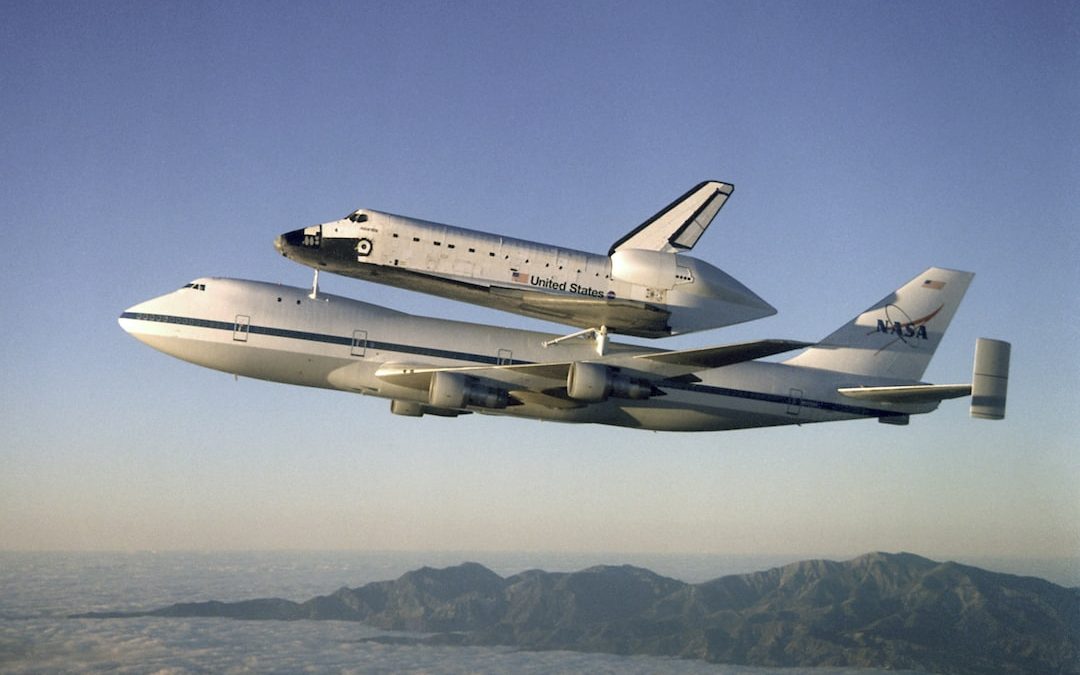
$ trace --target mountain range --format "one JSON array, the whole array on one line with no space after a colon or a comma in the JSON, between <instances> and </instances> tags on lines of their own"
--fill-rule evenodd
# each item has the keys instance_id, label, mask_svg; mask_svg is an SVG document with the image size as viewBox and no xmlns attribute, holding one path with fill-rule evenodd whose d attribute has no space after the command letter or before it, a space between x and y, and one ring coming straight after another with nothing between
<instances>
[{"instance_id":1,"label":"mountain range","mask_svg":"<svg viewBox=\"0 0 1080 675\"><path fill-rule=\"evenodd\" d=\"M528 650L563 650L668 656L750 666L851 667L918 670L959 675L999 673L1080 674L1080 589L1062 587L1041 579L997 573L952 562L939 563L913 554L872 553L845 562L810 560L749 574L727 576L691 585L634 566L599 566L568 574L532 570L504 578L475 562L442 569L422 568L392 579L344 589L300 603L279 599L177 604L148 612L83 614L81 618L146 617L223 617L252 620L353 620L385 630L427 634L423 636L383 636L374 640L471 645L509 645Z\"/></svg>"}]
</instances>

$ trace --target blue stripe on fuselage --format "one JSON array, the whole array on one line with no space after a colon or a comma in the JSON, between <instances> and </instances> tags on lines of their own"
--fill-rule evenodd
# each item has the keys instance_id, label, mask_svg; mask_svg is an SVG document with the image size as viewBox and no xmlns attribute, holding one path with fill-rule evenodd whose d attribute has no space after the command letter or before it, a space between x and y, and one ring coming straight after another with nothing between
<instances>
[{"instance_id":1,"label":"blue stripe on fuselage","mask_svg":"<svg viewBox=\"0 0 1080 675\"><path fill-rule=\"evenodd\" d=\"M499 365L498 357L417 346L375 341L368 338L365 345L372 349L465 361L490 365ZM353 338L340 336L253 325L247 328L248 333L330 344L349 346L353 345ZM191 326L233 332L236 327L236 323L165 315L125 312L120 318ZM526 364L530 362L515 360L514 364Z\"/></svg>"}]
</instances>

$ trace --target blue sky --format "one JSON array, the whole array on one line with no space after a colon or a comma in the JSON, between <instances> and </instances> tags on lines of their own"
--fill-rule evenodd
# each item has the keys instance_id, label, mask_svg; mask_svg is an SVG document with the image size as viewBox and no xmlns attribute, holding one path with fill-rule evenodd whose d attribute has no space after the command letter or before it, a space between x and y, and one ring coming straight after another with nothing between
<instances>
[{"instance_id":1,"label":"blue sky","mask_svg":"<svg viewBox=\"0 0 1080 675\"><path fill-rule=\"evenodd\" d=\"M0 179L7 261L0 269L2 332L0 547L12 549L353 549L683 552L846 556L873 550L906 550L933 556L1080 556L1080 457L1076 451L1080 338L1071 323L1079 308L1080 8L1069 2L541 3L8 2L0 8ZM598 252L692 185L708 177L733 182L737 191L693 253L734 275L780 310L760 322L664 341L674 349L766 337L817 339L931 264L978 273L927 378L939 382L967 382L975 337L997 337L1015 344L1008 419L998 424L970 420L964 402L949 402L903 429L865 422L691 435L470 417L450 420L391 417L387 401L234 378L167 358L124 335L115 322L122 309L203 275L238 276L307 286L310 273L273 252L274 235L366 207ZM323 289L423 314L544 330L550 324L351 280L323 277Z\"/></svg>"}]
</instances>

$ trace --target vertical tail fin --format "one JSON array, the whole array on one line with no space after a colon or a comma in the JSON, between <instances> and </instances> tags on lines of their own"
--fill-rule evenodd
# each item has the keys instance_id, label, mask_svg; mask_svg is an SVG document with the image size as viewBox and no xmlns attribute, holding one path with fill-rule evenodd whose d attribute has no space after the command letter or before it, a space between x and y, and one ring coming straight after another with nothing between
<instances>
[{"instance_id":1,"label":"vertical tail fin","mask_svg":"<svg viewBox=\"0 0 1080 675\"><path fill-rule=\"evenodd\" d=\"M684 252L693 248L733 191L733 185L717 181L706 181L697 185L612 245L609 251L609 256L622 249L640 249L673 253Z\"/></svg>"},{"instance_id":2,"label":"vertical tail fin","mask_svg":"<svg viewBox=\"0 0 1080 675\"><path fill-rule=\"evenodd\" d=\"M931 267L809 349L785 362L791 365L888 378L920 380L960 303L973 277L974 273Z\"/></svg>"}]
</instances>

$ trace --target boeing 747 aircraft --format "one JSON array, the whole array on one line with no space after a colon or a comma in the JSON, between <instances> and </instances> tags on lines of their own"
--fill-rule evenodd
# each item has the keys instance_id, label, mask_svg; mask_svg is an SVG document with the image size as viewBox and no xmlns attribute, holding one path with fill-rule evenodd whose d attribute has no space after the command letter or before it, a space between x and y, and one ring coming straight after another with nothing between
<instances>
[{"instance_id":1,"label":"boeing 747 aircraft","mask_svg":"<svg viewBox=\"0 0 1080 675\"><path fill-rule=\"evenodd\" d=\"M926 385L920 380L973 276L969 273L931 267L815 344L785 340L766 340L700 349L669 351L611 342L601 355L590 339L555 340L548 334L416 316L342 297L310 294L307 289L225 278L200 278L173 292L133 306L118 318L122 329L155 349L195 364L246 377L358 393L390 399L393 414L455 416L473 412L567 422L594 423L652 430L705 431L870 418L892 424L907 424L910 415L931 412L941 400L972 395L971 415L996 420L1004 417L1010 348L1007 342L979 338L972 384ZM762 357L806 348L784 362L761 362Z\"/></svg>"},{"instance_id":2,"label":"boeing 747 aircraft","mask_svg":"<svg viewBox=\"0 0 1080 675\"><path fill-rule=\"evenodd\" d=\"M363 209L337 220L279 235L274 245L286 257L317 269L584 328L651 338L687 333L749 321L775 314L776 310L738 281L712 265L685 255L697 242L734 189L732 185L709 180L698 185L611 246L607 255L599 255Z\"/></svg>"}]
</instances>

